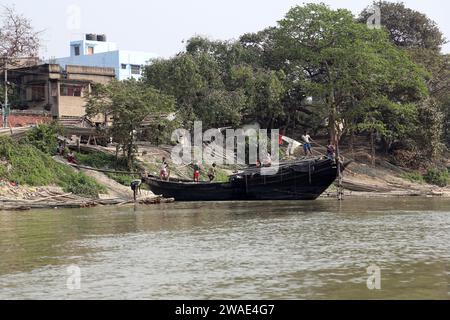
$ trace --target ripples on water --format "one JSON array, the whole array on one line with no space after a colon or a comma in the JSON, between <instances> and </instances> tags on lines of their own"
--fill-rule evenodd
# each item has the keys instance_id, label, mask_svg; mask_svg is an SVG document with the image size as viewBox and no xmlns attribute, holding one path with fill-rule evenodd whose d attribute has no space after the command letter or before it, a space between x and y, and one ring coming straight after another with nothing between
<instances>
[{"instance_id":1,"label":"ripples on water","mask_svg":"<svg viewBox=\"0 0 450 320\"><path fill-rule=\"evenodd\" d=\"M408 298L449 299L450 233L450 199L348 199L342 203L332 200L321 200L312 202L212 203L180 203L149 207L38 211L22 213L0 212L0 298L27 299L400 299ZM370 264L381 267L382 290L367 290L366 281L368 276L366 270ZM67 290L68 265L78 265L81 269L81 290Z\"/></svg>"}]
</instances>

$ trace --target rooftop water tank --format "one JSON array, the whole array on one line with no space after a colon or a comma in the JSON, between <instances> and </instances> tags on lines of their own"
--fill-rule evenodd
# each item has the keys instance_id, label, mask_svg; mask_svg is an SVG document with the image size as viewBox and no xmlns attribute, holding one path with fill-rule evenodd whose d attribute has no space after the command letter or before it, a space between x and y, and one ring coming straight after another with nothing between
<instances>
[{"instance_id":1,"label":"rooftop water tank","mask_svg":"<svg viewBox=\"0 0 450 320\"><path fill-rule=\"evenodd\" d=\"M106 42L107 40L107 38L105 34L100 34L102 35L97 35L97 41L102 42Z\"/></svg>"},{"instance_id":2,"label":"rooftop water tank","mask_svg":"<svg viewBox=\"0 0 450 320\"><path fill-rule=\"evenodd\" d=\"M86 40L91 41L97 41L97 35L95 34L86 34Z\"/></svg>"}]
</instances>

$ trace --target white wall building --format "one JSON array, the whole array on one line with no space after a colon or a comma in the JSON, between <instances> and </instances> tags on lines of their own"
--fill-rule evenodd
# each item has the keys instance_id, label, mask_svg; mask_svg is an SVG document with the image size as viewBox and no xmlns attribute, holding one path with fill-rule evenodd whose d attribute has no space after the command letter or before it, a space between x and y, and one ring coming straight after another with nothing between
<instances>
[{"instance_id":1,"label":"white wall building","mask_svg":"<svg viewBox=\"0 0 450 320\"><path fill-rule=\"evenodd\" d=\"M157 54L134 51L127 51L119 50L116 43L106 41L106 36L102 35L86 34L85 40L73 41L70 44L70 57L54 59L59 64L64 68L68 65L76 65L96 67L107 67L115 69L117 80L123 80L133 78L137 80L142 77L143 66L147 65L151 59L157 58Z\"/></svg>"}]
</instances>

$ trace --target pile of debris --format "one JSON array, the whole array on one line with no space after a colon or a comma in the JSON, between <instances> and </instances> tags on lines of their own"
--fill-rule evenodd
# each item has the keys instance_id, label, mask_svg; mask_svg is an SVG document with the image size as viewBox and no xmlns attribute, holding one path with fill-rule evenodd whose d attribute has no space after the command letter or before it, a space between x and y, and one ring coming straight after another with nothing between
<instances>
[{"instance_id":1,"label":"pile of debris","mask_svg":"<svg viewBox=\"0 0 450 320\"><path fill-rule=\"evenodd\" d=\"M118 198L91 199L68 193L63 192L61 188L57 187L41 187L35 188L20 186L15 186L3 181L0 185L0 210L17 211L21 211L35 209L53 208L57 209L62 208L84 208L111 205L119 205L134 204L134 201L124 201L124 199ZM154 196L140 199L138 203L147 205L154 204L173 202L173 199L165 199L160 196Z\"/></svg>"},{"instance_id":2,"label":"pile of debris","mask_svg":"<svg viewBox=\"0 0 450 320\"><path fill-rule=\"evenodd\" d=\"M38 208L51 208L56 207L60 208L87 207L94 205L93 201L71 194L73 193L64 193L59 187L46 187L34 188L21 186L17 186L12 184L6 184L3 182L0 186L0 210L26 210Z\"/></svg>"}]
</instances>

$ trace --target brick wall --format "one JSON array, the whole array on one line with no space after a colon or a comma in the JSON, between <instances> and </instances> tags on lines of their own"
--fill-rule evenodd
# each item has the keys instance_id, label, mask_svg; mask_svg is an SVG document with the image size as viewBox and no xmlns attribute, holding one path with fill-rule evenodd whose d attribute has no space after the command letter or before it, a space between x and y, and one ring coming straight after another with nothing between
<instances>
[{"instance_id":1,"label":"brick wall","mask_svg":"<svg viewBox=\"0 0 450 320\"><path fill-rule=\"evenodd\" d=\"M46 123L50 123L53 120L51 116L43 115L31 115L21 114L19 115L15 114L11 114L8 119L10 127L23 127L31 125ZM0 112L0 116L2 119L2 116Z\"/></svg>"}]
</instances>

